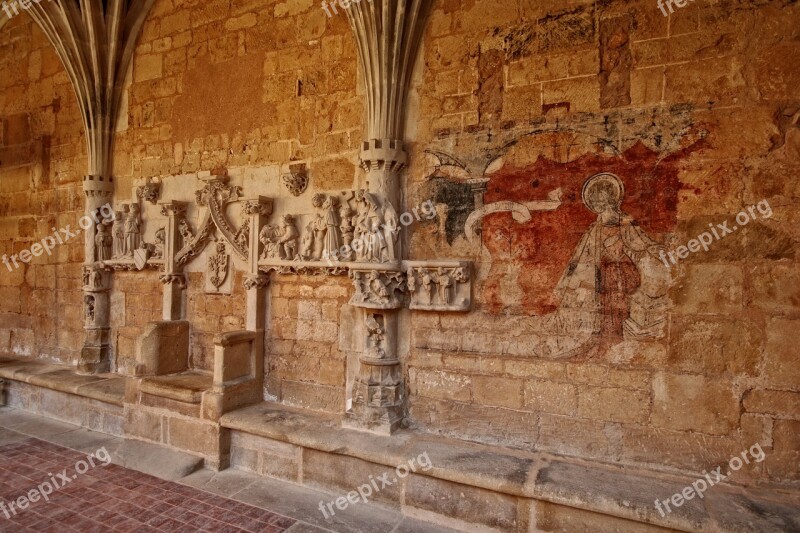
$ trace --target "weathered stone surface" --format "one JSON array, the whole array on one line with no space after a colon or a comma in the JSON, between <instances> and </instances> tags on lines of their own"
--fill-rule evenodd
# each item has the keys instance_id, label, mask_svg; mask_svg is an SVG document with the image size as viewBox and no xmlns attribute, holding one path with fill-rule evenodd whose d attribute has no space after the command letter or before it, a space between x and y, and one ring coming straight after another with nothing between
<instances>
[{"instance_id":1,"label":"weathered stone surface","mask_svg":"<svg viewBox=\"0 0 800 533\"><path fill-rule=\"evenodd\" d=\"M738 424L739 416L739 402L734 392L733 385L730 381L723 379L710 380L701 376L660 373L654 378L653 424L658 427L682 430L702 430L706 433L720 435L728 434Z\"/></svg>"},{"instance_id":2,"label":"weathered stone surface","mask_svg":"<svg viewBox=\"0 0 800 533\"><path fill-rule=\"evenodd\" d=\"M412 474L405 482L405 505L437 513L464 522L483 525L503 531L516 531L518 522L517 511L517 499L483 490Z\"/></svg>"}]
</instances>

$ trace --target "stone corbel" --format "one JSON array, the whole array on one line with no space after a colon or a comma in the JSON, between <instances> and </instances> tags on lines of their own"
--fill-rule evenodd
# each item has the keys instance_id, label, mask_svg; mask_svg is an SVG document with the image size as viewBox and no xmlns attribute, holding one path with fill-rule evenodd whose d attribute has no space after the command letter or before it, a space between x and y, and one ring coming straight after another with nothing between
<instances>
[{"instance_id":1,"label":"stone corbel","mask_svg":"<svg viewBox=\"0 0 800 533\"><path fill-rule=\"evenodd\" d=\"M153 178L147 177L145 185L137 187L137 197L154 205L157 203L160 197L161 189L161 183L153 180Z\"/></svg>"}]
</instances>

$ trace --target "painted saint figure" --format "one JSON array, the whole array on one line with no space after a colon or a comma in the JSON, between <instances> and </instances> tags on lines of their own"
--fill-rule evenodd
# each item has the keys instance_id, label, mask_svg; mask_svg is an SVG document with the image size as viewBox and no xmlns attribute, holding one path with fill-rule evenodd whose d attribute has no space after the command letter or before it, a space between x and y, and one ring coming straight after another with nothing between
<instances>
[{"instance_id":1,"label":"painted saint figure","mask_svg":"<svg viewBox=\"0 0 800 533\"><path fill-rule=\"evenodd\" d=\"M531 323L556 335L541 346L548 356L568 357L602 341L606 346L622 341L624 333L635 330L639 336L658 336L657 329L663 318L649 315L647 324L632 323L632 306L642 305L637 300L647 300L649 308L662 308L668 288L668 274L656 258L663 247L649 237L632 218L621 209L624 193L624 185L621 179L613 174L603 173L592 177L584 184L582 195L586 207L597 215L597 219L584 234L556 290L559 307L553 314L535 318Z\"/></svg>"}]
</instances>

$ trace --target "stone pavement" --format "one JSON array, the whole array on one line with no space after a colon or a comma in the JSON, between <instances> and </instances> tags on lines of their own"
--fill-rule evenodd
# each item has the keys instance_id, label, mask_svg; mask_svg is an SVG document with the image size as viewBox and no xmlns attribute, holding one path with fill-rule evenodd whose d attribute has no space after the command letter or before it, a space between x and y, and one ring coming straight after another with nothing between
<instances>
[{"instance_id":1,"label":"stone pavement","mask_svg":"<svg viewBox=\"0 0 800 533\"><path fill-rule=\"evenodd\" d=\"M359 504L326 519L319 510L319 501L330 501L339 496L234 470L217 473L202 469L198 458L158 446L120 439L3 406L0 414L0 532L94 531L179 532L211 531L216 532L274 532L309 533L326 531L407 533L418 532L445 533L452 530L403 516L398 512L371 504Z\"/></svg>"}]
</instances>

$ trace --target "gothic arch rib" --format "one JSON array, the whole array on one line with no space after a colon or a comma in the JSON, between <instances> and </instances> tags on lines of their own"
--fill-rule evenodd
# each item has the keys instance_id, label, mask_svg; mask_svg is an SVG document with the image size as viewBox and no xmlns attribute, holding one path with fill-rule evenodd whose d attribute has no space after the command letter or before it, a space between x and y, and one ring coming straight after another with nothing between
<instances>
[{"instance_id":1,"label":"gothic arch rib","mask_svg":"<svg viewBox=\"0 0 800 533\"><path fill-rule=\"evenodd\" d=\"M87 174L97 176L111 176L114 134L125 78L141 28L155 0L54 0L49 2L33 3L28 11L54 47L69 77L76 95L86 131L89 160Z\"/></svg>"}]
</instances>

